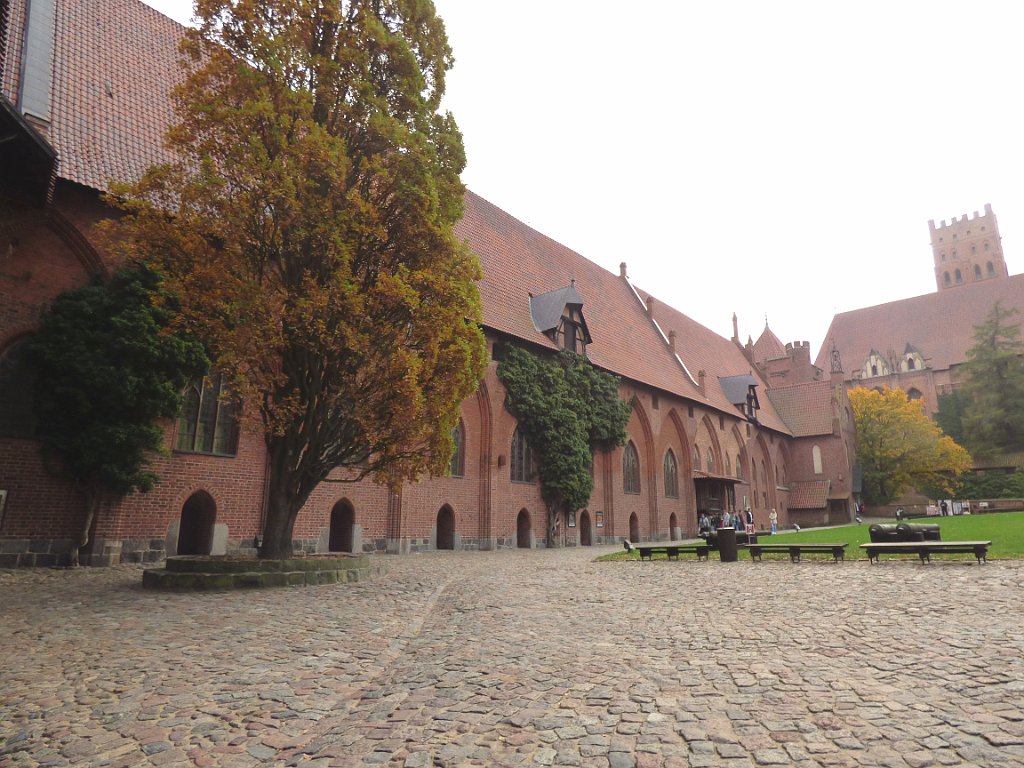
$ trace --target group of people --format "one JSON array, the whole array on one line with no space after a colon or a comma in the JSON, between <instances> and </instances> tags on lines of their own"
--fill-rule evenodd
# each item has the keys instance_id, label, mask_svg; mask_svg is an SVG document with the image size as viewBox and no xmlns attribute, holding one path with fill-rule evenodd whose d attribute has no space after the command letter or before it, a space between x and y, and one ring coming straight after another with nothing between
<instances>
[{"instance_id":1,"label":"group of people","mask_svg":"<svg viewBox=\"0 0 1024 768\"><path fill-rule=\"evenodd\" d=\"M734 528L741 530L754 525L753 513L749 507L742 511L731 512L727 510L714 514L700 513L698 520L699 533L703 534L719 528Z\"/></svg>"},{"instance_id":2,"label":"group of people","mask_svg":"<svg viewBox=\"0 0 1024 768\"><path fill-rule=\"evenodd\" d=\"M698 520L699 535L704 535L715 529L732 527L741 530L754 528L754 518L751 510L748 506L744 511L731 512L727 510L710 515L704 512L700 513ZM777 533L778 515L774 507L769 514L770 528L772 533Z\"/></svg>"}]
</instances>

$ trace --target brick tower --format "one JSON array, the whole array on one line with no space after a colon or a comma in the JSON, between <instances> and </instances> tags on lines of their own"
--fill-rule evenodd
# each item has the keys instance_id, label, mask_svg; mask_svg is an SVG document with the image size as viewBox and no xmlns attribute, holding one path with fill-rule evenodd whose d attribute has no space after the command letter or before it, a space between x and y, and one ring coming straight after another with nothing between
<instances>
[{"instance_id":1,"label":"brick tower","mask_svg":"<svg viewBox=\"0 0 1024 768\"><path fill-rule=\"evenodd\" d=\"M933 219L929 224L937 290L942 291L978 281L1008 277L1008 272L1002 250L997 221L990 204L985 204L983 216L976 211L971 219L965 214L959 219L953 218L948 225L944 220L937 228Z\"/></svg>"}]
</instances>

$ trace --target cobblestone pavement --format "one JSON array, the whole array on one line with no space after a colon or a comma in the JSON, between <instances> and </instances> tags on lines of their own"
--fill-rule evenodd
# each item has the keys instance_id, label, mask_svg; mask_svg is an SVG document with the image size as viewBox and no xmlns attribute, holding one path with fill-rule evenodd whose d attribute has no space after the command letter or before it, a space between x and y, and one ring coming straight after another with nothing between
<instances>
[{"instance_id":1,"label":"cobblestone pavement","mask_svg":"<svg viewBox=\"0 0 1024 768\"><path fill-rule=\"evenodd\" d=\"M833 563L829 561L594 563L595 549L485 553L440 553L386 558L389 575L359 584L212 594L171 594L142 591L138 568L0 571L0 766L366 766L561 765L621 768L625 766L1024 766L1024 562L943 561L927 566L909 560Z\"/></svg>"}]
</instances>

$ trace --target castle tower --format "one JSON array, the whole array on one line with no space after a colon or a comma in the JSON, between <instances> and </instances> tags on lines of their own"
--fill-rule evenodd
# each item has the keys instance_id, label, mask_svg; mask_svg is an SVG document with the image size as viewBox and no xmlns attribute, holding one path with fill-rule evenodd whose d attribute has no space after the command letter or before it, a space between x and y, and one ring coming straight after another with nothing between
<instances>
[{"instance_id":1,"label":"castle tower","mask_svg":"<svg viewBox=\"0 0 1024 768\"><path fill-rule=\"evenodd\" d=\"M940 291L983 280L1007 277L1008 273L1002 250L997 221L990 204L986 204L984 216L975 211L971 219L965 214L959 219L953 218L948 225L944 220L937 228L933 219L929 224L937 289Z\"/></svg>"}]
</instances>

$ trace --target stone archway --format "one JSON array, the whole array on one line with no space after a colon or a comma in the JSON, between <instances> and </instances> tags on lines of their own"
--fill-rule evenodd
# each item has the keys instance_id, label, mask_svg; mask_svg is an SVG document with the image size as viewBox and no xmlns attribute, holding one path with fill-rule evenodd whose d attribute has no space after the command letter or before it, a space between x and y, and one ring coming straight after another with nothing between
<instances>
[{"instance_id":1,"label":"stone archway","mask_svg":"<svg viewBox=\"0 0 1024 768\"><path fill-rule=\"evenodd\" d=\"M183 505L180 519L176 552L180 555L208 555L212 552L216 514L216 502L208 492L201 490L192 494Z\"/></svg>"},{"instance_id":2,"label":"stone archway","mask_svg":"<svg viewBox=\"0 0 1024 768\"><path fill-rule=\"evenodd\" d=\"M353 529L355 522L355 513L354 508L348 500L343 499L335 504L330 514L329 543L328 549L332 552L353 552Z\"/></svg>"},{"instance_id":3,"label":"stone archway","mask_svg":"<svg viewBox=\"0 0 1024 768\"><path fill-rule=\"evenodd\" d=\"M636 513L631 513L629 520L629 537L631 542L638 542L640 539L639 521Z\"/></svg>"},{"instance_id":4,"label":"stone archway","mask_svg":"<svg viewBox=\"0 0 1024 768\"><path fill-rule=\"evenodd\" d=\"M436 524L436 550L454 550L455 532L455 521L454 512L450 506L445 505L438 512Z\"/></svg>"},{"instance_id":5,"label":"stone archway","mask_svg":"<svg viewBox=\"0 0 1024 768\"><path fill-rule=\"evenodd\" d=\"M519 513L517 517L517 548L531 548L531 542L532 522L529 512L524 508Z\"/></svg>"},{"instance_id":6,"label":"stone archway","mask_svg":"<svg viewBox=\"0 0 1024 768\"><path fill-rule=\"evenodd\" d=\"M579 520L579 540L581 546L593 546L593 538L591 521L589 513L585 510L580 513Z\"/></svg>"}]
</instances>

